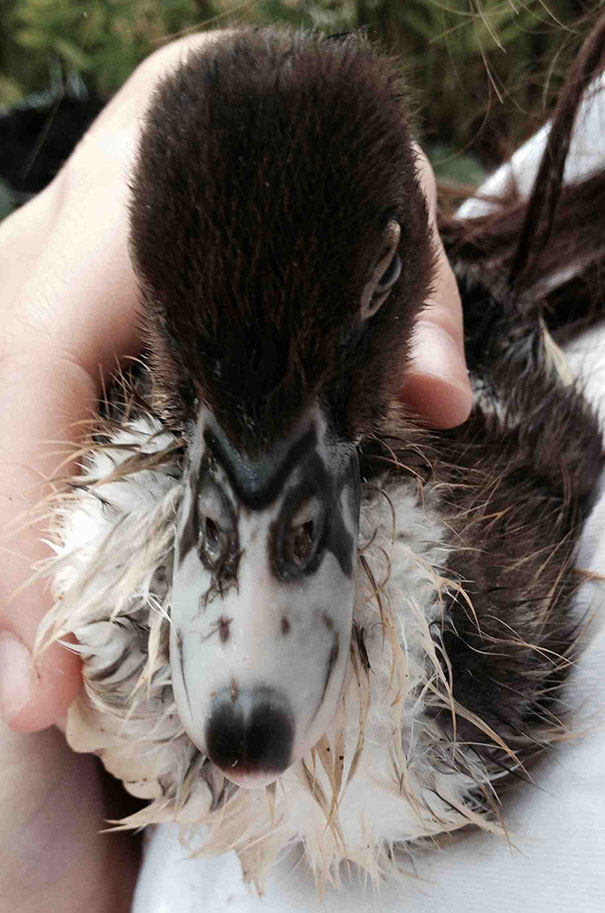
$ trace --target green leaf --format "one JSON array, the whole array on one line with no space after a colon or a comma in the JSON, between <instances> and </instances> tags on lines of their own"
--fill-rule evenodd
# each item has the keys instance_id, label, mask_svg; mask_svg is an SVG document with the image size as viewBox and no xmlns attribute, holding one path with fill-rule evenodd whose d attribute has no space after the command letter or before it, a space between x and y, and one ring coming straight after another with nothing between
<instances>
[{"instance_id":1,"label":"green leaf","mask_svg":"<svg viewBox=\"0 0 605 913\"><path fill-rule=\"evenodd\" d=\"M62 59L77 71L85 71L91 68L93 63L93 58L85 53L72 42L66 39L58 37L54 37L53 42L53 48Z\"/></svg>"}]
</instances>

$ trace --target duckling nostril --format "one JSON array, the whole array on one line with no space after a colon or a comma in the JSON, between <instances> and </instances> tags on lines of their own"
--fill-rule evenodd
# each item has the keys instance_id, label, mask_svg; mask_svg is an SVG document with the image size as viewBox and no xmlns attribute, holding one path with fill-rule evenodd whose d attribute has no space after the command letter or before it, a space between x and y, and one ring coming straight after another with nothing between
<instances>
[{"instance_id":1,"label":"duckling nostril","mask_svg":"<svg viewBox=\"0 0 605 913\"><path fill-rule=\"evenodd\" d=\"M257 774L280 774L290 765L294 730L292 714L287 700L272 689L260 688L240 693L234 702L231 688L221 690L212 701L211 710L205 733L206 751L212 762L228 776L253 776Z\"/></svg>"}]
</instances>

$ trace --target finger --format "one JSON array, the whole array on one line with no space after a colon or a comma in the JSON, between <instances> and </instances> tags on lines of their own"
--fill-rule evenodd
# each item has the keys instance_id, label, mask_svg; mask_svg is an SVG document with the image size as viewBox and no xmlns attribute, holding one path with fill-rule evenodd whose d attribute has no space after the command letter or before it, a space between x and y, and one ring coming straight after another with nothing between
<instances>
[{"instance_id":1,"label":"finger","mask_svg":"<svg viewBox=\"0 0 605 913\"><path fill-rule=\"evenodd\" d=\"M435 250L435 273L430 297L415 328L411 356L402 385L402 396L406 403L431 426L438 428L454 427L467 419L472 407L472 394L465 360L462 306L456 280L439 236L436 223L436 183L431 167L423 153L417 148L417 169L427 200Z\"/></svg>"},{"instance_id":2,"label":"finger","mask_svg":"<svg viewBox=\"0 0 605 913\"><path fill-rule=\"evenodd\" d=\"M417 357L405 379L402 391L402 397L408 406L430 426L439 429L445 429L455 427L466 421L472 408L473 398L465 374L464 364L453 340L438 327L427 326L418 329L417 338Z\"/></svg>"},{"instance_id":3,"label":"finger","mask_svg":"<svg viewBox=\"0 0 605 913\"><path fill-rule=\"evenodd\" d=\"M467 419L471 409L473 399L464 354L462 310L456 282L444 252L441 247L433 293L415 329L411 359L403 382L402 395L407 404L433 427L440 428L454 427Z\"/></svg>"},{"instance_id":4,"label":"finger","mask_svg":"<svg viewBox=\"0 0 605 913\"><path fill-rule=\"evenodd\" d=\"M211 39L195 36L158 51L142 65L104 111L50 187L0 227L0 273L3 277L4 308L0 358L0 544L5 564L0 585L0 711L14 729L38 730L64 715L79 686L79 662L75 656L57 645L33 661L32 654L38 623L52 603L48 587L40 582L25 587L35 564L49 553L42 542L46 525L41 522L23 529L22 514L52 492L52 480L68 449L78 444L80 424L94 413L100 386L100 369L112 371L117 357L138 351L136 327L137 289L128 255L127 187L141 118L156 78L189 52L189 48ZM62 441L62 453L57 454L57 441Z\"/></svg>"},{"instance_id":5,"label":"finger","mask_svg":"<svg viewBox=\"0 0 605 913\"><path fill-rule=\"evenodd\" d=\"M0 371L3 392L0 401L0 519L3 572L1 584L2 606L0 617L0 698L3 716L16 728L24 730L40 729L54 721L72 701L79 686L79 660L60 645L50 648L33 664L32 650L40 617L52 603L47 585L41 582L27 585L36 563L48 555L41 538L46 534L44 522L24 526L24 514L40 502L52 490L47 480L54 474L61 455L56 444L41 445L38 435L49 442L75 440L75 424L90 415L96 403L97 392L91 378L80 368L69 363L41 365L34 371L25 360L22 366Z\"/></svg>"},{"instance_id":6,"label":"finger","mask_svg":"<svg viewBox=\"0 0 605 913\"><path fill-rule=\"evenodd\" d=\"M57 195L66 192L60 181L39 201L6 228L0 247L1 275L20 277L12 280L12 299L8 300L0 362L0 545L3 557L3 574L0 583L0 710L14 728L29 730L42 728L64 713L79 688L79 660L62 647L52 647L34 664L32 650L39 621L52 602L47 586L40 582L26 587L36 562L47 556L44 523L23 527L23 512L43 500L53 489L49 483L70 447L76 449L82 422L93 415L99 391L100 368L115 368L117 354L124 355L137 350L135 323L137 292L127 253L127 224L124 203L116 199L115 184L107 174L111 187L102 185L81 198L82 209L71 207L57 218ZM41 250L28 272L22 250ZM44 244L37 226L49 232Z\"/></svg>"}]
</instances>

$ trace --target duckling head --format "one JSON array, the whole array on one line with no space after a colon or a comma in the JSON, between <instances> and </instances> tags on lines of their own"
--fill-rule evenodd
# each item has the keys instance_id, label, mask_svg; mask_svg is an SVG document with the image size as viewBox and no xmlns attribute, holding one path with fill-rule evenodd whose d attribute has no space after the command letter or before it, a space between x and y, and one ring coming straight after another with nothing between
<instances>
[{"instance_id":1,"label":"duckling head","mask_svg":"<svg viewBox=\"0 0 605 913\"><path fill-rule=\"evenodd\" d=\"M180 716L191 739L235 784L264 786L303 756L322 735L336 710L348 660L354 602L360 495L357 449L363 438L379 431L402 382L413 323L426 297L432 266L432 251L424 199L416 180L414 154L397 66L357 40L331 41L317 36L260 30L242 32L195 53L159 85L147 114L132 184L131 249L143 296L144 318L158 410L172 427L182 429L187 445L174 560L170 653L174 692Z\"/></svg>"}]
</instances>

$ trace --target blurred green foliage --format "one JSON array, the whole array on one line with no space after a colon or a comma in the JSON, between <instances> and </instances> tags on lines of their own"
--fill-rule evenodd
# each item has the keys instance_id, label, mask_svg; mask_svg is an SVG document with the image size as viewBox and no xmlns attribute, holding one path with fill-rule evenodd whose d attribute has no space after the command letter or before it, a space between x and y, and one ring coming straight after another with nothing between
<instances>
[{"instance_id":1,"label":"blurred green foliage","mask_svg":"<svg viewBox=\"0 0 605 913\"><path fill-rule=\"evenodd\" d=\"M66 72L77 71L92 89L106 97L121 85L139 62L168 34L196 22L197 4L192 0L170 0L166 3L155 0L0 0L3 24L0 42L0 73L11 81L13 88L24 94L45 87L50 61L58 60ZM0 95L0 102L7 100Z\"/></svg>"},{"instance_id":2,"label":"blurred green foliage","mask_svg":"<svg viewBox=\"0 0 605 913\"><path fill-rule=\"evenodd\" d=\"M337 32L363 26L399 55L407 72L426 145L439 171L457 180L474 181L481 177L480 162L489 167L509 152L543 120L574 53L605 0L375 0L0 0L0 105L8 106L26 94L46 88L58 64L64 76L77 71L92 91L107 99L121 84L141 59L170 38L185 31L244 23L260 24L279 22Z\"/></svg>"}]
</instances>

